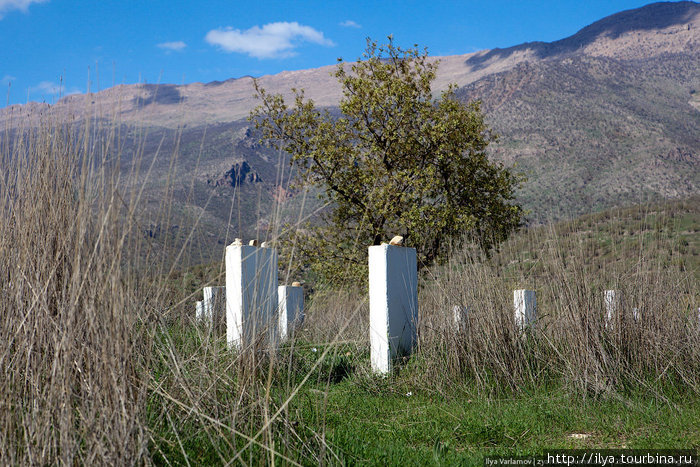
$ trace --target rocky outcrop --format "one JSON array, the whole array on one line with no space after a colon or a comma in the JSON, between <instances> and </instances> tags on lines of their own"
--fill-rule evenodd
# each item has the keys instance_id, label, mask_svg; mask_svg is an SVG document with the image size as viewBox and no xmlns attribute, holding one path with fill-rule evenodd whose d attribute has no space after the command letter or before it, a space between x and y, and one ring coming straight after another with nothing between
<instances>
[{"instance_id":1,"label":"rocky outcrop","mask_svg":"<svg viewBox=\"0 0 700 467\"><path fill-rule=\"evenodd\" d=\"M261 183L263 181L259 174L245 161L241 161L233 164L230 170L226 171L223 176L213 181L209 179L209 183L215 186L229 186L236 187L245 184Z\"/></svg>"}]
</instances>

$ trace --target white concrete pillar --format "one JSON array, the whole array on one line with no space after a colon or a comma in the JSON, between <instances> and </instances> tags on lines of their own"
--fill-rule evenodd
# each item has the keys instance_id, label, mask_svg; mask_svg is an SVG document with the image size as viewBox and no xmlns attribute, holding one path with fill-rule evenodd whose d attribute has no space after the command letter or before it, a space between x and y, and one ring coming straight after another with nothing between
<instances>
[{"instance_id":1,"label":"white concrete pillar","mask_svg":"<svg viewBox=\"0 0 700 467\"><path fill-rule=\"evenodd\" d=\"M514 301L514 316L516 327L521 331L536 325L536 291L521 289L513 291Z\"/></svg>"},{"instance_id":2,"label":"white concrete pillar","mask_svg":"<svg viewBox=\"0 0 700 467\"><path fill-rule=\"evenodd\" d=\"M383 244L369 247L369 291L371 360L372 369L376 372L384 374L391 372L395 357L410 354L417 341L417 322L418 310L417 287L417 256L414 248Z\"/></svg>"},{"instance_id":3,"label":"white concrete pillar","mask_svg":"<svg viewBox=\"0 0 700 467\"><path fill-rule=\"evenodd\" d=\"M605 323L606 327L612 324L616 319L617 315L621 309L622 305L622 293L618 290L606 290L604 293L605 317Z\"/></svg>"},{"instance_id":4,"label":"white concrete pillar","mask_svg":"<svg viewBox=\"0 0 700 467\"><path fill-rule=\"evenodd\" d=\"M468 316L468 308L464 306L460 305L454 305L452 309L453 323L454 327L458 330L460 330L464 328L466 324Z\"/></svg>"},{"instance_id":5,"label":"white concrete pillar","mask_svg":"<svg viewBox=\"0 0 700 467\"><path fill-rule=\"evenodd\" d=\"M290 286L278 286L279 331L279 336L281 341L285 340L294 332L295 328L299 326L303 323L304 315L304 297L303 288L299 285L294 285Z\"/></svg>"},{"instance_id":6,"label":"white concrete pillar","mask_svg":"<svg viewBox=\"0 0 700 467\"><path fill-rule=\"evenodd\" d=\"M225 320L226 299L225 294L226 288L222 286L203 287L203 305L204 319L212 326L218 326Z\"/></svg>"},{"instance_id":7,"label":"white concrete pillar","mask_svg":"<svg viewBox=\"0 0 700 467\"><path fill-rule=\"evenodd\" d=\"M277 306L278 260L276 250L272 248L262 248L251 245L243 245L238 238L232 244L226 247L225 261L226 265L226 316L227 340L229 347L240 349L252 345L259 337L263 337L275 346L278 329L276 318Z\"/></svg>"},{"instance_id":8,"label":"white concrete pillar","mask_svg":"<svg viewBox=\"0 0 700 467\"><path fill-rule=\"evenodd\" d=\"M203 301L196 301L196 320L199 321L203 321L205 318L204 312Z\"/></svg>"}]
</instances>

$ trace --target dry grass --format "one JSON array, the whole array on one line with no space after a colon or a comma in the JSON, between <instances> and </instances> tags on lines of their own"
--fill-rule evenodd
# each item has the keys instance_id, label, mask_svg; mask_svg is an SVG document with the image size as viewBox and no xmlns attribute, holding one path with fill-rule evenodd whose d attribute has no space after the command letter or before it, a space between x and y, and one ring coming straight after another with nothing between
<instances>
[{"instance_id":1,"label":"dry grass","mask_svg":"<svg viewBox=\"0 0 700 467\"><path fill-rule=\"evenodd\" d=\"M203 462L249 462L253 459L282 459L294 463L290 457L318 460L322 437L298 443L294 427L286 423L286 408L304 382L290 379L284 391L274 391L273 381L287 366L276 354L249 349L236 353L227 350L224 336L193 323L193 295L171 281L177 269L188 262L188 236L180 243L169 237L157 242L144 230L150 217L167 226L172 212L172 200L165 199L158 212L143 212L142 189L149 179L149 167L142 151L130 157L129 167L120 167L119 134L109 128L48 122L40 129L4 129L0 155L0 365L0 464L85 464L128 465L190 458L193 447L206 446ZM307 378L320 364L328 351L322 351L306 373ZM221 282L221 268L211 268L211 273Z\"/></svg>"},{"instance_id":2,"label":"dry grass","mask_svg":"<svg viewBox=\"0 0 700 467\"><path fill-rule=\"evenodd\" d=\"M473 252L464 251L454 255L448 265L432 272L421 292L420 351L426 361L444 361L438 375L433 365L427 365L427 380L434 381L472 380L483 390L548 384L555 379L584 395L616 394L632 387L642 388L663 397L663 391L672 388L700 394L700 324L696 306L700 298L697 278L692 270L660 267L656 257L647 257L643 252L658 247L658 242L641 240L626 248L613 244L618 250L603 264L590 262L590 243L596 243L596 238L583 241L561 225L534 229L517 237L505 245L502 252L488 262ZM514 325L512 289L533 289L537 292L538 325L524 335ZM624 298L618 313L610 324L605 319L604 290L618 289ZM468 308L467 318L461 327L454 326L451 310L455 304ZM640 321L634 319L633 308L639 309ZM528 259L522 260L523 250L530 250Z\"/></svg>"},{"instance_id":3,"label":"dry grass","mask_svg":"<svg viewBox=\"0 0 700 467\"><path fill-rule=\"evenodd\" d=\"M0 365L0 420L3 441L0 447L0 461L4 464L127 464L145 458L147 437L143 420L147 391L146 381L140 375L149 344L149 336L141 322L148 307L131 272L129 252L130 242L129 206L123 205L116 190L116 180L108 177L100 166L102 161L92 153L85 133L75 134L66 126L35 132L4 134L0 178Z\"/></svg>"}]
</instances>

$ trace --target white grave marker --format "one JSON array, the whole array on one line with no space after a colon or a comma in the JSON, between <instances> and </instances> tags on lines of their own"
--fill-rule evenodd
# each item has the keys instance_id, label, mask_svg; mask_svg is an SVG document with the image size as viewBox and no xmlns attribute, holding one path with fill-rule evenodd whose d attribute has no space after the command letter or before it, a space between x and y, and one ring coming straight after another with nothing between
<instances>
[{"instance_id":1,"label":"white grave marker","mask_svg":"<svg viewBox=\"0 0 700 467\"><path fill-rule=\"evenodd\" d=\"M203 308L204 318L208 324L217 327L221 325L225 318L226 299L225 294L226 288L222 286L203 287Z\"/></svg>"},{"instance_id":2,"label":"white grave marker","mask_svg":"<svg viewBox=\"0 0 700 467\"><path fill-rule=\"evenodd\" d=\"M277 323L275 319L278 304L277 293L278 271L277 266L278 262L276 250L272 248L262 248L251 245L244 245L237 239L232 244L226 247L225 261L226 265L226 321L228 346L240 349L252 345L258 338L263 337L270 343L277 344Z\"/></svg>"},{"instance_id":3,"label":"white grave marker","mask_svg":"<svg viewBox=\"0 0 700 467\"><path fill-rule=\"evenodd\" d=\"M286 340L289 335L293 333L295 328L303 323L304 315L304 295L303 288L295 283L291 286L278 286L279 314L279 330L280 340Z\"/></svg>"},{"instance_id":4,"label":"white grave marker","mask_svg":"<svg viewBox=\"0 0 700 467\"><path fill-rule=\"evenodd\" d=\"M394 358L410 354L417 340L417 314L418 310L417 289L417 258L415 249L394 245L384 245L369 246L369 291L371 360L372 369L376 372L384 374L391 372Z\"/></svg>"},{"instance_id":5,"label":"white grave marker","mask_svg":"<svg viewBox=\"0 0 700 467\"><path fill-rule=\"evenodd\" d=\"M618 290L606 290L604 293L605 317L605 322L606 327L613 325L616 318L621 308L622 304L622 293Z\"/></svg>"},{"instance_id":6,"label":"white grave marker","mask_svg":"<svg viewBox=\"0 0 700 467\"><path fill-rule=\"evenodd\" d=\"M196 319L197 321L201 321L205 319L203 301L196 301Z\"/></svg>"},{"instance_id":7,"label":"white grave marker","mask_svg":"<svg viewBox=\"0 0 700 467\"><path fill-rule=\"evenodd\" d=\"M521 289L519 290L514 290L514 315L516 327L521 331L523 331L528 328L536 325L536 291Z\"/></svg>"}]
</instances>

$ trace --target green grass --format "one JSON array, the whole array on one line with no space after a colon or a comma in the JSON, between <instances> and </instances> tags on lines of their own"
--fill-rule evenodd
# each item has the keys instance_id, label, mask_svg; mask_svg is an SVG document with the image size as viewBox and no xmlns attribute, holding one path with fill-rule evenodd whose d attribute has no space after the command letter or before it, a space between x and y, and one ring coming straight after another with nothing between
<instances>
[{"instance_id":1,"label":"green grass","mask_svg":"<svg viewBox=\"0 0 700 467\"><path fill-rule=\"evenodd\" d=\"M484 455L525 455L541 453L545 449L594 447L598 448L641 447L648 448L657 447L700 448L700 429L695 421L700 417L700 404L696 399L678 404L675 408L658 404L640 395L621 401L584 401L558 388L527 391L509 398L497 399L470 397L457 391L446 398L419 392L368 394L350 380L332 389L328 394L325 423L326 437L332 446L336 446L340 457L350 463L387 464L398 465L408 463L415 464L481 462ZM308 401L307 413L314 413L314 406L324 403L321 397L301 399ZM591 434L588 439L580 441L569 436L578 433Z\"/></svg>"},{"instance_id":2,"label":"green grass","mask_svg":"<svg viewBox=\"0 0 700 467\"><path fill-rule=\"evenodd\" d=\"M613 397L590 398L571 392L555 380L549 379L540 386L485 396L468 383L445 392L411 384L418 365L409 364L390 378L375 377L366 372L367 353L350 354L350 347L338 347L312 372L313 365L324 347L299 342L296 349L283 348L280 355L283 368L293 368L291 379L281 377L273 385L273 397L280 405L309 372L310 377L285 410L285 422L274 423L274 445L293 461L308 465L316 463L308 455L311 451L333 464L356 465L482 465L484 456L531 456L553 449L654 448L700 449L700 399L690 394L671 393L663 403L654 395L634 391ZM156 463L186 464L185 455L192 464L220 464L245 446L246 440L231 433L228 439L210 436L195 417L180 417L176 435L170 423L161 417L150 416L151 429L159 435L159 442L151 447ZM247 450L243 462L257 464L271 461L261 447ZM165 402L157 397L148 407L156 414Z\"/></svg>"}]
</instances>

